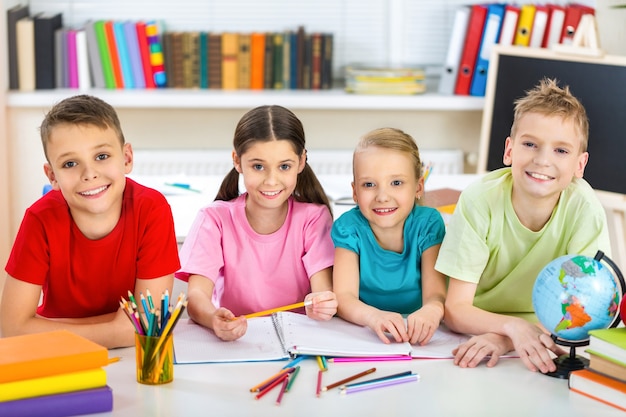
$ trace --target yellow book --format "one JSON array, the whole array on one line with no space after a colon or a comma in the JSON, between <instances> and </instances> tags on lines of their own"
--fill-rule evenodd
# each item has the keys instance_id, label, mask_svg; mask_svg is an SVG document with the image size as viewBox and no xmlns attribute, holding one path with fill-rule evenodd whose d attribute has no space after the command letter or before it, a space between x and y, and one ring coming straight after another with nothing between
<instances>
[{"instance_id":1,"label":"yellow book","mask_svg":"<svg viewBox=\"0 0 626 417\"><path fill-rule=\"evenodd\" d=\"M525 4L521 6L520 14L518 20L517 30L514 39L514 45L529 46L532 28L534 20L536 10L536 6L532 4Z\"/></svg>"},{"instance_id":2,"label":"yellow book","mask_svg":"<svg viewBox=\"0 0 626 417\"><path fill-rule=\"evenodd\" d=\"M239 33L223 33L222 36L221 52L222 62L222 89L229 90L238 89L238 84L239 73L238 66L239 40Z\"/></svg>"},{"instance_id":3,"label":"yellow book","mask_svg":"<svg viewBox=\"0 0 626 417\"><path fill-rule=\"evenodd\" d=\"M101 368L96 368L91 370L44 377L11 382L0 384L0 402L29 398L40 396L64 393L106 386L106 371Z\"/></svg>"}]
</instances>

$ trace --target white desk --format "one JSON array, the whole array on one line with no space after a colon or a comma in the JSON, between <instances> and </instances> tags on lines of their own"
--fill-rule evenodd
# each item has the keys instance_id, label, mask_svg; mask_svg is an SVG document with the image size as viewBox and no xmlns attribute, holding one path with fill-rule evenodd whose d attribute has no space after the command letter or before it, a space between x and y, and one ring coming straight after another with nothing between
<instances>
[{"instance_id":1,"label":"white desk","mask_svg":"<svg viewBox=\"0 0 626 417\"><path fill-rule=\"evenodd\" d=\"M140 183L160 191L165 195L172 209L177 239L180 244L184 240L200 208L213 201L223 179L221 176L187 176L183 175L177 176L129 176ZM319 179L326 192L331 200L334 218L338 218L341 214L350 209L352 205L336 204L332 202L339 199L351 199L352 193L351 182L353 177L344 175L319 175ZM460 175L431 175L426 186L426 190L435 190L445 188L450 188L458 190L462 190L470 183L477 179L479 175L467 174ZM198 191L192 191L169 186L166 183L183 183ZM239 189L244 189L242 182Z\"/></svg>"},{"instance_id":2,"label":"white desk","mask_svg":"<svg viewBox=\"0 0 626 417\"><path fill-rule=\"evenodd\" d=\"M570 391L566 381L527 371L520 359L503 359L493 368L487 368L483 365L472 369L460 369L447 359L418 360L394 362L329 364L329 369L324 375L323 386L374 366L378 369L368 379L411 369L420 375L420 381L342 396L337 389L326 392L318 399L315 393L318 366L313 359L300 362L302 368L290 392L286 393L280 406L275 405L278 387L259 400L248 389L279 371L286 362L269 362L226 364L174 365L174 382L160 386L139 385L135 378L134 348L110 350L110 356L121 356L122 360L107 367L108 384L112 387L114 395L114 411L103 415L136 417L141 416L272 416L329 416L481 416L525 416L567 417L624 416L619 410Z\"/></svg>"}]
</instances>

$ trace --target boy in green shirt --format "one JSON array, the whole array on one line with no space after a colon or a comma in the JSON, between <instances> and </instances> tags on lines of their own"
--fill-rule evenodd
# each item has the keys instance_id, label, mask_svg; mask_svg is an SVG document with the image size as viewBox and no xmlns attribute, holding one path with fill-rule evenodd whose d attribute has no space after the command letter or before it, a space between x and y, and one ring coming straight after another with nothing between
<instances>
[{"instance_id":1,"label":"boy in green shirt","mask_svg":"<svg viewBox=\"0 0 626 417\"><path fill-rule=\"evenodd\" d=\"M554 342L546 331L537 325L532 305L532 288L539 271L552 260L565 254L581 254L593 257L599 249L607 253L611 251L604 210L589 184L582 178L587 161L588 121L584 107L570 92L568 87L560 88L554 80L545 79L515 103L515 114L510 136L506 139L503 161L508 167L491 172L469 187L462 193L443 242L435 268L450 277L444 320L447 326L455 331L476 335L456 349L454 363L462 367L475 367L488 356L487 366L494 366L501 355L515 349L528 369L545 373L556 369L550 350L557 355L565 353Z\"/></svg>"}]
</instances>

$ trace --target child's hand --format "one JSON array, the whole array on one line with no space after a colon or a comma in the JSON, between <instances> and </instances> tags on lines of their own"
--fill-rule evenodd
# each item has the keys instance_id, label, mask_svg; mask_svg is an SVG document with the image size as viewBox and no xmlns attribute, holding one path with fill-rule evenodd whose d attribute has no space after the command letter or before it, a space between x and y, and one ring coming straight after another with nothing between
<instances>
[{"instance_id":1,"label":"child's hand","mask_svg":"<svg viewBox=\"0 0 626 417\"><path fill-rule=\"evenodd\" d=\"M410 343L424 345L428 343L439 326L442 318L441 309L432 308L432 306L426 305L420 309L411 314L407 318L407 331Z\"/></svg>"},{"instance_id":2,"label":"child's hand","mask_svg":"<svg viewBox=\"0 0 626 417\"><path fill-rule=\"evenodd\" d=\"M211 319L213 331L219 338L225 341L230 341L235 340L243 336L247 329L247 321L245 317L235 317L231 311L225 308L219 308L214 313Z\"/></svg>"},{"instance_id":3,"label":"child's hand","mask_svg":"<svg viewBox=\"0 0 626 417\"><path fill-rule=\"evenodd\" d=\"M550 353L550 351L559 356L567 353L555 344L551 337L537 326L520 319L514 322L511 329L507 329L507 334L509 334L515 349L526 366L529 370L534 371L538 370L543 373L556 371L556 366Z\"/></svg>"},{"instance_id":4,"label":"child's hand","mask_svg":"<svg viewBox=\"0 0 626 417\"><path fill-rule=\"evenodd\" d=\"M311 300L312 304L306 307L306 313L309 318L320 320L328 320L336 314L338 305L336 295L331 291L322 291L320 292L310 293L305 297L305 301Z\"/></svg>"},{"instance_id":5,"label":"child's hand","mask_svg":"<svg viewBox=\"0 0 626 417\"><path fill-rule=\"evenodd\" d=\"M403 317L398 313L379 310L376 310L372 315L367 318L367 324L371 329L375 331L378 336L383 343L390 344L390 339L385 333L385 332L389 333L396 342L407 342L409 339L406 329Z\"/></svg>"},{"instance_id":6,"label":"child's hand","mask_svg":"<svg viewBox=\"0 0 626 417\"><path fill-rule=\"evenodd\" d=\"M501 355L513 350L512 342L508 337L494 333L485 334L474 336L454 349L452 353L454 355L454 364L464 368L471 368L475 367L485 358L489 357L487 363L487 367L492 367L496 365Z\"/></svg>"}]
</instances>

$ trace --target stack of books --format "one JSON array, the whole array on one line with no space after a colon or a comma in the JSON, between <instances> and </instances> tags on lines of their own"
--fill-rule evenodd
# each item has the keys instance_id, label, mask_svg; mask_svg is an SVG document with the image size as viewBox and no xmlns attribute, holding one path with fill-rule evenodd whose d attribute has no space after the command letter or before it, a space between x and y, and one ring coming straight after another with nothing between
<instances>
[{"instance_id":1,"label":"stack of books","mask_svg":"<svg viewBox=\"0 0 626 417\"><path fill-rule=\"evenodd\" d=\"M626 412L626 328L609 328L589 331L590 341L587 351L590 359L589 368L572 372L569 379L569 386L571 390L622 410Z\"/></svg>"},{"instance_id":2,"label":"stack of books","mask_svg":"<svg viewBox=\"0 0 626 417\"><path fill-rule=\"evenodd\" d=\"M113 399L111 387L107 387L105 366L109 363L108 352L106 348L68 331L60 330L49 332L4 338L0 338L0 415L16 417L23 416L34 417L38 416L61 417L106 412L112 411Z\"/></svg>"},{"instance_id":3,"label":"stack of books","mask_svg":"<svg viewBox=\"0 0 626 417\"><path fill-rule=\"evenodd\" d=\"M188 31L166 31L165 22L150 20L142 21L90 20L80 27L71 28L64 25L62 13L46 13L30 14L28 5L19 5L7 11L10 88L25 91L60 88L81 89L97 88L118 89L148 89L164 87L194 89L290 89L323 90L332 88L333 33L307 32L302 25L293 30L239 33L202 30Z\"/></svg>"},{"instance_id":4,"label":"stack of books","mask_svg":"<svg viewBox=\"0 0 626 417\"><path fill-rule=\"evenodd\" d=\"M425 77L425 72L423 68L413 67L392 68L386 67L364 66L348 66L346 69L346 83L345 90L350 93L365 94L390 94L407 95L420 94L426 92Z\"/></svg>"}]
</instances>

